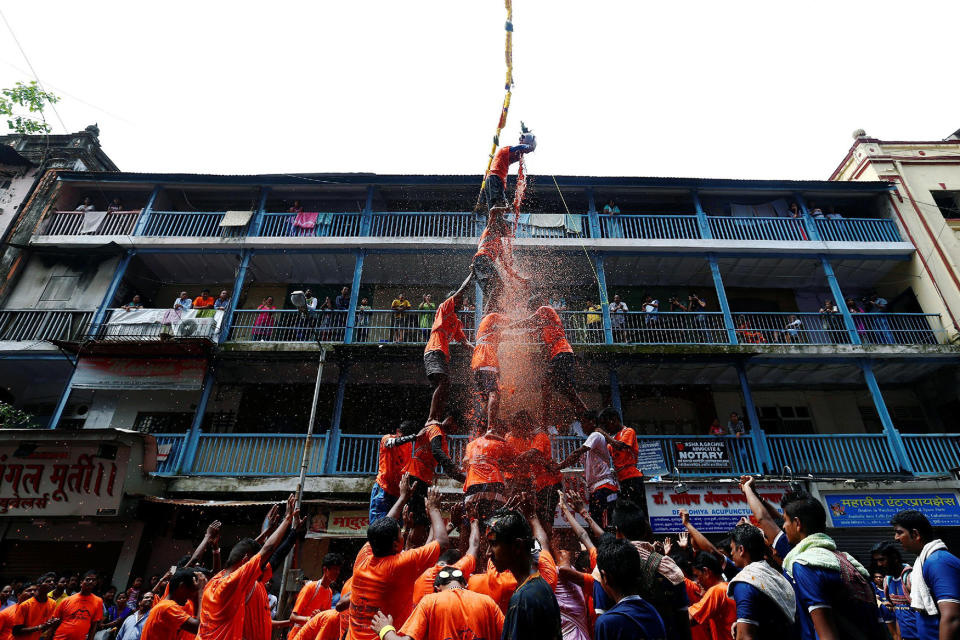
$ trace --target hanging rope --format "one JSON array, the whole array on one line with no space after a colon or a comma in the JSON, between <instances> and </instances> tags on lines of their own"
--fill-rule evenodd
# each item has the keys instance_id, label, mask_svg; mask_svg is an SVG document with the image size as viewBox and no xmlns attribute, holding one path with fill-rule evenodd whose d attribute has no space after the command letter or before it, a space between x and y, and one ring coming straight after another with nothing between
<instances>
[{"instance_id":1,"label":"hanging rope","mask_svg":"<svg viewBox=\"0 0 960 640\"><path fill-rule=\"evenodd\" d=\"M499 119L488 158L488 162L474 211L479 210L482 200L486 181L486 177L489 173L496 152L499 145L499 137L502 130L506 125L511 98L511 90L514 84L512 73L513 68L512 59L512 35L513 31L512 16L512 0L504 0L507 16L505 27L505 60L506 66L505 89L505 95Z\"/></svg>"}]
</instances>

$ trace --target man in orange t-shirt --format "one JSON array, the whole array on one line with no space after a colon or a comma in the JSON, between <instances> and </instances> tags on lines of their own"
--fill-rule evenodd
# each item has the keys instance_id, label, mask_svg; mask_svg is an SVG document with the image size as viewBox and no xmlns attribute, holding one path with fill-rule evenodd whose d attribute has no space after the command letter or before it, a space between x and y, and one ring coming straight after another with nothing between
<instances>
[{"instance_id":1,"label":"man in orange t-shirt","mask_svg":"<svg viewBox=\"0 0 960 640\"><path fill-rule=\"evenodd\" d=\"M203 289L200 295L195 298L192 303L192 309L213 309L215 301L214 297L210 295L210 291L207 289Z\"/></svg>"},{"instance_id":2,"label":"man in orange t-shirt","mask_svg":"<svg viewBox=\"0 0 960 640\"><path fill-rule=\"evenodd\" d=\"M177 640L181 633L196 633L201 622L190 613L197 605L200 593L200 584L194 569L184 568L176 571L170 581L168 587L168 596L153 606L141 633L140 640Z\"/></svg>"},{"instance_id":3,"label":"man in orange t-shirt","mask_svg":"<svg viewBox=\"0 0 960 640\"><path fill-rule=\"evenodd\" d=\"M398 631L393 626L393 616L378 612L372 620L373 630L383 640L400 640L406 637L415 640L446 640L454 638L474 638L488 640L500 638L503 626L504 615L489 596L466 590L466 579L462 571L452 568L445 568L438 573L434 583L435 592L424 597Z\"/></svg>"},{"instance_id":4,"label":"man in orange t-shirt","mask_svg":"<svg viewBox=\"0 0 960 640\"><path fill-rule=\"evenodd\" d=\"M297 632L291 632L287 640L339 640L340 636L340 621L341 613L333 609L327 609L314 614Z\"/></svg>"},{"instance_id":5,"label":"man in orange t-shirt","mask_svg":"<svg viewBox=\"0 0 960 640\"><path fill-rule=\"evenodd\" d=\"M383 445L389 448L405 445L410 442L414 442L413 454L404 467L404 472L410 475L410 482L413 489L410 501L410 510L417 514L425 513L424 501L428 488L433 485L436 466L440 465L448 476L462 483L465 478L456 465L449 457L447 435L457 428L458 420L450 414L441 424L431 420L416 434L386 440Z\"/></svg>"},{"instance_id":6,"label":"man in orange t-shirt","mask_svg":"<svg viewBox=\"0 0 960 640\"><path fill-rule=\"evenodd\" d=\"M89 570L81 579L79 592L61 601L57 606L54 612L54 617L60 619L53 636L53 640L91 640L98 629L98 622L103 616L103 604L102 599L92 593L97 583L97 573Z\"/></svg>"},{"instance_id":7,"label":"man in orange t-shirt","mask_svg":"<svg viewBox=\"0 0 960 640\"><path fill-rule=\"evenodd\" d=\"M607 445L609 450L620 488L619 496L632 501L637 504L643 504L644 500L642 473L637 466L638 456L638 443L635 430L622 424L619 412L614 407L607 407L598 415L598 426L617 442L623 443L624 446Z\"/></svg>"},{"instance_id":8,"label":"man in orange t-shirt","mask_svg":"<svg viewBox=\"0 0 960 640\"><path fill-rule=\"evenodd\" d=\"M330 586L337 580L344 562L343 556L335 552L325 554L322 563L322 575L319 581L307 581L301 589L297 597L290 616L293 626L290 633L296 633L311 617L317 613L331 608L332 598L332 590Z\"/></svg>"},{"instance_id":9,"label":"man in orange t-shirt","mask_svg":"<svg viewBox=\"0 0 960 640\"><path fill-rule=\"evenodd\" d=\"M480 521L472 518L470 526L469 547L464 555L456 548L448 549L441 554L435 566L429 568L418 577L413 589L412 602L414 608L425 596L434 592L434 584L437 576L442 570L447 568L460 570L466 576L470 576L474 570L481 540Z\"/></svg>"},{"instance_id":10,"label":"man in orange t-shirt","mask_svg":"<svg viewBox=\"0 0 960 640\"><path fill-rule=\"evenodd\" d=\"M463 325L456 312L462 303L463 294L472 277L472 273L462 284L458 290L449 293L447 298L437 308L427 344L424 351L423 360L427 377L433 389L428 421L439 421L444 414L449 393L449 380L450 342L455 341L473 348L463 331Z\"/></svg>"},{"instance_id":11,"label":"man in orange t-shirt","mask_svg":"<svg viewBox=\"0 0 960 640\"><path fill-rule=\"evenodd\" d=\"M371 489L369 512L369 523L386 515L398 499L400 492L399 486L404 468L412 456L413 444L408 444L391 447L387 446L387 442L396 438L415 434L417 429L416 424L410 420L404 420L394 433L384 435L381 439L378 455L378 473Z\"/></svg>"},{"instance_id":12,"label":"man in orange t-shirt","mask_svg":"<svg viewBox=\"0 0 960 640\"><path fill-rule=\"evenodd\" d=\"M544 380L541 399L541 425L544 429L548 424L548 411L551 404L553 390L566 397L573 406L575 416L580 419L587 412L587 408L577 393L574 382L576 363L572 348L565 336L564 328L559 314L549 305L547 299L541 292L530 297L529 307L533 314L525 319L519 321L510 326L530 328L544 345L547 351L548 368Z\"/></svg>"},{"instance_id":13,"label":"man in orange t-shirt","mask_svg":"<svg viewBox=\"0 0 960 640\"><path fill-rule=\"evenodd\" d=\"M377 640L377 635L371 628L372 619L379 610L391 616L399 625L405 622L412 608L412 590L417 577L438 560L440 553L449 547L449 538L440 510L440 492L434 487L430 487L425 503L434 537L433 541L421 547L403 551L404 543L399 522L391 517L382 518L368 525L367 536L371 553L359 555L354 565L350 598L350 621L346 640ZM401 497L393 511L408 499L410 491L404 487Z\"/></svg>"},{"instance_id":14,"label":"man in orange t-shirt","mask_svg":"<svg viewBox=\"0 0 960 640\"><path fill-rule=\"evenodd\" d=\"M507 315L499 313L490 313L482 318L476 333L476 343L471 361L471 368L475 382L482 399L482 405L486 413L486 429L492 429L498 417L500 398L500 368L498 356L498 350L502 337L502 331L511 323Z\"/></svg>"},{"instance_id":15,"label":"man in orange t-shirt","mask_svg":"<svg viewBox=\"0 0 960 640\"><path fill-rule=\"evenodd\" d=\"M242 539L234 545L227 559L226 567L209 581L203 591L200 612L200 624L196 640L236 640L242 636L244 617L244 601L255 587L268 563L271 556L284 538L295 515L295 495L291 494L287 501L285 514L279 525L261 547L253 538Z\"/></svg>"},{"instance_id":16,"label":"man in orange t-shirt","mask_svg":"<svg viewBox=\"0 0 960 640\"><path fill-rule=\"evenodd\" d=\"M465 505L475 507L479 518L485 520L506 503L504 476L504 468L512 465L517 453L504 436L501 425L487 431L479 437L469 442L465 448L464 463L466 474L463 487Z\"/></svg>"},{"instance_id":17,"label":"man in orange t-shirt","mask_svg":"<svg viewBox=\"0 0 960 640\"><path fill-rule=\"evenodd\" d=\"M33 596L14 607L15 615L12 631L16 640L38 640L45 631L56 624L54 612L58 603L47 595L53 589L56 583L56 574L50 572L41 576L39 584L32 588Z\"/></svg>"},{"instance_id":18,"label":"man in orange t-shirt","mask_svg":"<svg viewBox=\"0 0 960 640\"><path fill-rule=\"evenodd\" d=\"M700 584L707 590L700 600L689 607L689 617L692 628L699 625L709 629L709 636L714 640L733 640L731 629L737 619L735 601L727 596L728 585L722 578L722 566L718 558L709 552L700 551L697 555L692 564L694 574Z\"/></svg>"}]
</instances>

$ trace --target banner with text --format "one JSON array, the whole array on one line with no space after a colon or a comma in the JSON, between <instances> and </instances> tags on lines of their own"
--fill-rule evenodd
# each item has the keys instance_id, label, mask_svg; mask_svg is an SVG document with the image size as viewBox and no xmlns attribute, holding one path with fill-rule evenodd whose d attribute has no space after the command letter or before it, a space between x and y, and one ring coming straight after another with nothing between
<instances>
[{"instance_id":1,"label":"banner with text","mask_svg":"<svg viewBox=\"0 0 960 640\"><path fill-rule=\"evenodd\" d=\"M123 358L93 357L81 359L77 364L72 383L72 388L77 389L168 390L201 390L207 364L206 359L184 358Z\"/></svg>"},{"instance_id":2,"label":"banner with text","mask_svg":"<svg viewBox=\"0 0 960 640\"><path fill-rule=\"evenodd\" d=\"M646 486L648 516L655 534L675 534L683 529L679 513L681 509L687 509L692 524L702 532L726 532L736 526L742 517L751 518L752 512L737 484L688 484L689 490L678 494L673 483L653 483ZM757 494L777 507L783 496L789 489L787 484L764 483L756 487Z\"/></svg>"},{"instance_id":3,"label":"banner with text","mask_svg":"<svg viewBox=\"0 0 960 640\"><path fill-rule=\"evenodd\" d=\"M114 515L121 502L129 455L129 447L102 446L95 443L62 445L42 443L34 444L21 442L0 447L0 516L16 516L25 517Z\"/></svg>"},{"instance_id":4,"label":"banner with text","mask_svg":"<svg viewBox=\"0 0 960 640\"><path fill-rule=\"evenodd\" d=\"M663 450L660 441L641 441L638 442L638 459L637 466L647 477L668 474L669 470L664 459Z\"/></svg>"},{"instance_id":5,"label":"banner with text","mask_svg":"<svg viewBox=\"0 0 960 640\"><path fill-rule=\"evenodd\" d=\"M905 510L916 510L924 513L933 526L960 526L960 501L955 491L943 491L913 492L899 492L881 491L873 493L843 494L823 494L834 527L874 527L889 528L890 519L898 512Z\"/></svg>"},{"instance_id":6,"label":"banner with text","mask_svg":"<svg viewBox=\"0 0 960 640\"><path fill-rule=\"evenodd\" d=\"M723 439L712 439L708 440L684 440L675 443L675 455L676 465L679 470L724 469L730 469L730 462L727 454L726 443Z\"/></svg>"}]
</instances>

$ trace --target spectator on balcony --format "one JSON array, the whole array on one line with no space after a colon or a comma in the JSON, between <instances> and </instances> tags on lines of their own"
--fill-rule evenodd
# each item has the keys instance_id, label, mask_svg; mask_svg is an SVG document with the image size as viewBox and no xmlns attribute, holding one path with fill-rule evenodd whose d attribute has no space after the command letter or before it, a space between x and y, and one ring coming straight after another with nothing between
<instances>
[{"instance_id":1,"label":"spectator on balcony","mask_svg":"<svg viewBox=\"0 0 960 640\"><path fill-rule=\"evenodd\" d=\"M179 311L188 310L192 308L192 300L188 295L187 291L182 291L179 296L174 302L173 306L173 310Z\"/></svg>"},{"instance_id":2,"label":"spectator on balcony","mask_svg":"<svg viewBox=\"0 0 960 640\"><path fill-rule=\"evenodd\" d=\"M583 342L603 342L603 325L602 306L593 302L592 300L588 300L586 310L586 338Z\"/></svg>"},{"instance_id":3,"label":"spectator on balcony","mask_svg":"<svg viewBox=\"0 0 960 640\"><path fill-rule=\"evenodd\" d=\"M784 342L788 344L800 341L800 330L802 327L802 321L795 315L788 315L788 322L784 328Z\"/></svg>"},{"instance_id":4,"label":"spectator on balcony","mask_svg":"<svg viewBox=\"0 0 960 640\"><path fill-rule=\"evenodd\" d=\"M367 298L362 298L357 308L356 313L355 324L357 329L356 338L356 342L366 342L368 337L369 329L370 313L372 309Z\"/></svg>"},{"instance_id":5,"label":"spectator on balcony","mask_svg":"<svg viewBox=\"0 0 960 640\"><path fill-rule=\"evenodd\" d=\"M708 434L712 436L723 436L726 432L726 431L719 421L718 418L714 418L708 429Z\"/></svg>"},{"instance_id":6,"label":"spectator on balcony","mask_svg":"<svg viewBox=\"0 0 960 640\"><path fill-rule=\"evenodd\" d=\"M398 343L403 342L405 337L405 329L407 325L407 312L411 307L411 303L405 298L403 293L398 293L397 297L391 303L392 315L393 342Z\"/></svg>"},{"instance_id":7,"label":"spectator on balcony","mask_svg":"<svg viewBox=\"0 0 960 640\"><path fill-rule=\"evenodd\" d=\"M843 219L844 216L836 212L835 206L830 206L827 215L826 213L826 218L831 220L838 219Z\"/></svg>"},{"instance_id":8,"label":"spectator on balcony","mask_svg":"<svg viewBox=\"0 0 960 640\"><path fill-rule=\"evenodd\" d=\"M873 314L877 314L875 318L871 318L873 326L873 334L878 342L882 344L895 344L894 336L890 329L887 314L888 301L874 292L870 296L867 302L867 312Z\"/></svg>"},{"instance_id":9,"label":"spectator on balcony","mask_svg":"<svg viewBox=\"0 0 960 640\"><path fill-rule=\"evenodd\" d=\"M644 320L645 326L648 330L653 328L657 323L659 308L659 301L650 296L645 296L643 303L643 309L645 313ZM653 336L649 335L645 339L653 341Z\"/></svg>"},{"instance_id":10,"label":"spectator on balcony","mask_svg":"<svg viewBox=\"0 0 960 640\"><path fill-rule=\"evenodd\" d=\"M214 310L220 310L225 311L229 307L230 303L230 298L229 294L227 290L222 290L217 298L214 302Z\"/></svg>"},{"instance_id":11,"label":"spectator on balcony","mask_svg":"<svg viewBox=\"0 0 960 640\"><path fill-rule=\"evenodd\" d=\"M299 200L295 200L292 205L288 210L288 213L296 214L300 214L304 212L304 208Z\"/></svg>"},{"instance_id":12,"label":"spectator on balcony","mask_svg":"<svg viewBox=\"0 0 960 640\"><path fill-rule=\"evenodd\" d=\"M837 332L842 330L842 320L838 309L835 303L830 299L826 299L818 312L821 314L821 327L827 335L829 343L836 341L839 336Z\"/></svg>"},{"instance_id":13,"label":"spectator on balcony","mask_svg":"<svg viewBox=\"0 0 960 640\"><path fill-rule=\"evenodd\" d=\"M761 331L755 331L750 327L746 317L741 315L737 318L736 332L739 342L746 344L762 344L768 342Z\"/></svg>"},{"instance_id":14,"label":"spectator on balcony","mask_svg":"<svg viewBox=\"0 0 960 640\"><path fill-rule=\"evenodd\" d=\"M622 238L623 236L619 217L621 212L615 201L611 198L603 208L602 213L609 217L606 230L608 238Z\"/></svg>"},{"instance_id":15,"label":"spectator on balcony","mask_svg":"<svg viewBox=\"0 0 960 640\"><path fill-rule=\"evenodd\" d=\"M862 342L867 342L867 326L863 316L864 312L863 308L855 299L851 298L846 300L846 303L849 313L855 317L853 319L855 328Z\"/></svg>"},{"instance_id":16,"label":"spectator on balcony","mask_svg":"<svg viewBox=\"0 0 960 640\"><path fill-rule=\"evenodd\" d=\"M324 302L320 305L318 310L320 314L320 336L322 341L330 341L334 338L332 334L334 323L334 306L329 296L326 296Z\"/></svg>"},{"instance_id":17,"label":"spectator on balcony","mask_svg":"<svg viewBox=\"0 0 960 640\"><path fill-rule=\"evenodd\" d=\"M254 341L265 341L271 339L274 325L274 321L272 312L276 310L272 296L264 297L261 303L256 309L261 312L256 316L252 333Z\"/></svg>"},{"instance_id":18,"label":"spectator on balcony","mask_svg":"<svg viewBox=\"0 0 960 640\"><path fill-rule=\"evenodd\" d=\"M707 307L707 303L694 292L690 292L688 296L687 312L694 314L694 325L698 331L696 331L696 342L702 342L706 340L710 340L709 325L706 314Z\"/></svg>"},{"instance_id":19,"label":"spectator on balcony","mask_svg":"<svg viewBox=\"0 0 960 640\"><path fill-rule=\"evenodd\" d=\"M747 426L736 412L731 412L728 422L727 429L728 434L733 436L740 437L746 435L749 431Z\"/></svg>"},{"instance_id":20,"label":"spectator on balcony","mask_svg":"<svg viewBox=\"0 0 960 640\"><path fill-rule=\"evenodd\" d=\"M808 209L811 216L815 219L823 219L826 217L824 213L821 208L811 201Z\"/></svg>"},{"instance_id":21,"label":"spectator on balcony","mask_svg":"<svg viewBox=\"0 0 960 640\"><path fill-rule=\"evenodd\" d=\"M798 204L795 202L791 202L789 206L790 216L795 219L801 219L803 216Z\"/></svg>"},{"instance_id":22,"label":"spectator on balcony","mask_svg":"<svg viewBox=\"0 0 960 640\"><path fill-rule=\"evenodd\" d=\"M85 197L82 202L75 210L76 211L85 213L92 212L96 210L95 206L92 203L91 198Z\"/></svg>"},{"instance_id":23,"label":"spectator on balcony","mask_svg":"<svg viewBox=\"0 0 960 640\"><path fill-rule=\"evenodd\" d=\"M610 319L614 342L621 343L628 342L626 334L626 319L629 308L619 295L615 295L612 302L608 305L609 307Z\"/></svg>"},{"instance_id":24,"label":"spectator on balcony","mask_svg":"<svg viewBox=\"0 0 960 640\"><path fill-rule=\"evenodd\" d=\"M197 317L199 318L214 317L214 303L215 299L210 295L210 291L207 289L203 289L200 295L195 298L192 303L193 309L197 309Z\"/></svg>"},{"instance_id":25,"label":"spectator on balcony","mask_svg":"<svg viewBox=\"0 0 960 640\"><path fill-rule=\"evenodd\" d=\"M304 296L306 313L299 314L294 321L295 326L297 327L296 340L310 340L314 339L311 328L316 326L316 322L315 312L317 308L318 301L316 297L310 289L305 289Z\"/></svg>"},{"instance_id":26,"label":"spectator on balcony","mask_svg":"<svg viewBox=\"0 0 960 640\"><path fill-rule=\"evenodd\" d=\"M126 311L143 309L144 305L142 304L140 295L138 294L133 296L132 300L122 307Z\"/></svg>"},{"instance_id":27,"label":"spectator on balcony","mask_svg":"<svg viewBox=\"0 0 960 640\"><path fill-rule=\"evenodd\" d=\"M110 204L108 205L107 210L108 213L113 213L118 212L123 210L123 208L119 198L113 198Z\"/></svg>"},{"instance_id":28,"label":"spectator on balcony","mask_svg":"<svg viewBox=\"0 0 960 640\"><path fill-rule=\"evenodd\" d=\"M418 319L420 338L423 342L429 339L430 328L432 327L435 313L437 307L436 303L432 302L430 294L423 294L422 301L418 306Z\"/></svg>"},{"instance_id":29,"label":"spectator on balcony","mask_svg":"<svg viewBox=\"0 0 960 640\"><path fill-rule=\"evenodd\" d=\"M337 339L342 341L343 337L342 328L346 326L347 315L350 305L350 289L344 286L334 300L334 307L337 312L334 317L335 325L339 329Z\"/></svg>"}]
</instances>

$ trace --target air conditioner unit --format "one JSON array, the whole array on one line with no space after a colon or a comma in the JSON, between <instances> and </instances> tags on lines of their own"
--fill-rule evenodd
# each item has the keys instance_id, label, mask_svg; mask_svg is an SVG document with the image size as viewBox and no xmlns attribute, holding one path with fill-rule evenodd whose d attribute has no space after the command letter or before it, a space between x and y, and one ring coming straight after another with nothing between
<instances>
[{"instance_id":1,"label":"air conditioner unit","mask_svg":"<svg viewBox=\"0 0 960 640\"><path fill-rule=\"evenodd\" d=\"M177 328L177 335L180 337L209 337L213 335L215 327L215 318L190 318L182 321Z\"/></svg>"}]
</instances>

